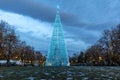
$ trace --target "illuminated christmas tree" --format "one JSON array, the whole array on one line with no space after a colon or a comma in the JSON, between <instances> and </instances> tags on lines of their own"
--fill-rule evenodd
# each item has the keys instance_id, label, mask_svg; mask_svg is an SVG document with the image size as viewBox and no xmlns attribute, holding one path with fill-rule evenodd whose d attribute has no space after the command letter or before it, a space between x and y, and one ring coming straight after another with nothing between
<instances>
[{"instance_id":1,"label":"illuminated christmas tree","mask_svg":"<svg viewBox=\"0 0 120 80\"><path fill-rule=\"evenodd\" d=\"M69 60L67 50L65 44L64 37L63 33L62 26L59 13L59 5L57 8L57 12L55 20L53 32L51 41L49 50L47 55L46 66L69 66Z\"/></svg>"}]
</instances>

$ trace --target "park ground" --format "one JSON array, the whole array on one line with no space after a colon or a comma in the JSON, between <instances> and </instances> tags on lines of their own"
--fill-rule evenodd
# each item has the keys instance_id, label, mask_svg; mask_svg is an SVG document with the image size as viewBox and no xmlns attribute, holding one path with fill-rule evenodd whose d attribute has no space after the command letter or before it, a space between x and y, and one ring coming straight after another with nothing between
<instances>
[{"instance_id":1,"label":"park ground","mask_svg":"<svg viewBox=\"0 0 120 80\"><path fill-rule=\"evenodd\" d=\"M21 66L15 66L13 67L0 67L0 80L120 80L120 66L114 67L116 66L111 67L101 66L79 66L63 67L35 67L29 66L25 67Z\"/></svg>"}]
</instances>

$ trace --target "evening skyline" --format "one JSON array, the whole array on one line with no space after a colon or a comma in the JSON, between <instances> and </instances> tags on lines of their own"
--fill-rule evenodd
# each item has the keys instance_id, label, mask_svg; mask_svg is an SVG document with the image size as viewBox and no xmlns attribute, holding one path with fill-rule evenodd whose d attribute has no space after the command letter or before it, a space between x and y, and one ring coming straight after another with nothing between
<instances>
[{"instance_id":1,"label":"evening skyline","mask_svg":"<svg viewBox=\"0 0 120 80\"><path fill-rule=\"evenodd\" d=\"M59 4L60 8L60 12L61 20L63 27L65 37L65 41L67 46L68 51L77 52L85 49L96 42L100 37L102 33L105 29L109 29L119 24L120 18L119 14L120 12L119 10L120 6L119 4L120 2L119 0L114 0L116 1L110 0L91 0L87 1L83 0L75 0L77 1L71 0L67 1L63 0L8 0L1 0L0 3L0 20L2 20L8 22L9 24L14 26L16 30L16 33L19 34L21 39L26 41L29 45L32 45L36 49L42 51L47 51L49 46L50 41L53 28L53 24L55 19L56 11L56 5Z\"/></svg>"}]
</instances>

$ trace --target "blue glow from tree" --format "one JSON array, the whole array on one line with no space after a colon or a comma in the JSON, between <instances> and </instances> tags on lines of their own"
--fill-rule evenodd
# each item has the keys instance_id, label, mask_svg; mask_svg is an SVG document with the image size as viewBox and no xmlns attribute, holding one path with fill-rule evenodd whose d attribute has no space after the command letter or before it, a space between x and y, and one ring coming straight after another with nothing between
<instances>
[{"instance_id":1,"label":"blue glow from tree","mask_svg":"<svg viewBox=\"0 0 120 80\"><path fill-rule=\"evenodd\" d=\"M64 38L62 27L62 26L59 13L59 6L57 6L57 12L55 21L54 26L52 37L49 50L48 53L46 62L46 66L69 66L69 61L68 54L65 43Z\"/></svg>"}]
</instances>

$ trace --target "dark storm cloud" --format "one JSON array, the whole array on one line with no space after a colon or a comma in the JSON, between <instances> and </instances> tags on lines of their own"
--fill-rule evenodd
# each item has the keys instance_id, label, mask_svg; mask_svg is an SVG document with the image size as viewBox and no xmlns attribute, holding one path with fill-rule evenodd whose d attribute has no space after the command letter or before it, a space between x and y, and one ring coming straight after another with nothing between
<instances>
[{"instance_id":1,"label":"dark storm cloud","mask_svg":"<svg viewBox=\"0 0 120 80\"><path fill-rule=\"evenodd\" d=\"M84 25L84 29L89 30L97 31L100 32L104 30L109 29L112 27L115 27L117 25L114 23L105 23L103 24L90 24Z\"/></svg>"},{"instance_id":2,"label":"dark storm cloud","mask_svg":"<svg viewBox=\"0 0 120 80\"><path fill-rule=\"evenodd\" d=\"M78 27L70 27L70 28L63 26L63 29L68 32L69 32L69 34L65 34L65 37L68 38L72 38L76 40L80 40L85 42L87 44L94 44L101 36L103 31L107 29L109 29L116 26L117 25L110 23L106 23L108 24L92 24L86 25L80 28Z\"/></svg>"},{"instance_id":3,"label":"dark storm cloud","mask_svg":"<svg viewBox=\"0 0 120 80\"><path fill-rule=\"evenodd\" d=\"M79 28L75 27L77 28L73 27L72 29L72 26L69 30L65 30L69 32L69 34L65 34L65 37L68 38L73 38L75 40L79 40L83 41L87 44L92 44L96 42L96 39L97 41L100 35L99 33L101 33L99 31L91 30L87 30L83 28Z\"/></svg>"},{"instance_id":4,"label":"dark storm cloud","mask_svg":"<svg viewBox=\"0 0 120 80\"><path fill-rule=\"evenodd\" d=\"M13 12L25 15L30 16L34 18L42 20L42 21L53 22L55 17L56 12L55 8L53 8L40 2L39 0L0 0L0 9L3 9L4 10ZM84 23L80 23L79 20L75 15L67 13L61 11L61 15L62 23L69 26L79 26L83 24Z\"/></svg>"},{"instance_id":5,"label":"dark storm cloud","mask_svg":"<svg viewBox=\"0 0 120 80\"><path fill-rule=\"evenodd\" d=\"M0 0L0 7L1 9L13 12L19 13L25 15L32 16L30 17L38 18L44 20L51 21L52 19L51 14L53 17L54 12L53 9L52 9L47 6L45 6L39 1L34 0L36 1L33 0Z\"/></svg>"}]
</instances>

